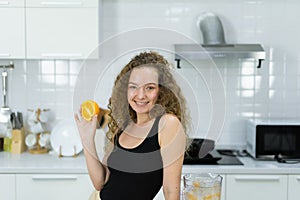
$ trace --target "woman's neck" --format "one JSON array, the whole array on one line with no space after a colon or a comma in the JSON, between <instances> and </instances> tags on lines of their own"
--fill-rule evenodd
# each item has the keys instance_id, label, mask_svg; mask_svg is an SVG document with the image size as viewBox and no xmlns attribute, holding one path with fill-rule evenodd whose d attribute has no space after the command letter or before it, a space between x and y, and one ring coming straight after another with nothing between
<instances>
[{"instance_id":1,"label":"woman's neck","mask_svg":"<svg viewBox=\"0 0 300 200\"><path fill-rule=\"evenodd\" d=\"M137 121L136 123L132 121L132 122L128 124L124 131L127 135L129 135L133 137L140 138L145 138L149 132L153 125L154 121L154 119L151 119L148 115L144 115L144 117L141 117L139 114L137 117Z\"/></svg>"},{"instance_id":2,"label":"woman's neck","mask_svg":"<svg viewBox=\"0 0 300 200\"><path fill-rule=\"evenodd\" d=\"M143 125L152 120L149 115L150 114L138 114L137 116L137 120L136 124L139 125Z\"/></svg>"}]
</instances>

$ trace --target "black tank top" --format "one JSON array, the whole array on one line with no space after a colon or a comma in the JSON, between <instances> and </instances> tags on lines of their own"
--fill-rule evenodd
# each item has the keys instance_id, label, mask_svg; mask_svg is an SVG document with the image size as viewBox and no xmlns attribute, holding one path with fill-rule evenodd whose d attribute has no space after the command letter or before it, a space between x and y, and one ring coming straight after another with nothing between
<instances>
[{"instance_id":1,"label":"black tank top","mask_svg":"<svg viewBox=\"0 0 300 200\"><path fill-rule=\"evenodd\" d=\"M100 196L101 200L152 200L161 188L163 181L163 167L162 160L158 138L158 126L160 117L157 117L152 127L147 136L140 145L131 149L123 148L119 143L118 138L114 149L108 158L107 162L110 173L109 179L100 192Z\"/></svg>"}]
</instances>

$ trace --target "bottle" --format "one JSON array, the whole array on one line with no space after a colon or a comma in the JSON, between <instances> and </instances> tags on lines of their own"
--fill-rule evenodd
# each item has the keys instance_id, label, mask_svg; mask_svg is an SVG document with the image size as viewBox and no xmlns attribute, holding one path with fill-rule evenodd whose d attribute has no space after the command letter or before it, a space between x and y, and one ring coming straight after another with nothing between
<instances>
[{"instance_id":1,"label":"bottle","mask_svg":"<svg viewBox=\"0 0 300 200\"><path fill-rule=\"evenodd\" d=\"M3 151L4 138L0 137L0 152Z\"/></svg>"},{"instance_id":2,"label":"bottle","mask_svg":"<svg viewBox=\"0 0 300 200\"><path fill-rule=\"evenodd\" d=\"M4 140L3 145L3 149L4 151L11 152L11 148L12 140L10 137L5 137Z\"/></svg>"},{"instance_id":3,"label":"bottle","mask_svg":"<svg viewBox=\"0 0 300 200\"><path fill-rule=\"evenodd\" d=\"M4 136L3 146L3 150L9 152L11 152L12 136L12 125L10 121L7 124L5 138Z\"/></svg>"}]
</instances>

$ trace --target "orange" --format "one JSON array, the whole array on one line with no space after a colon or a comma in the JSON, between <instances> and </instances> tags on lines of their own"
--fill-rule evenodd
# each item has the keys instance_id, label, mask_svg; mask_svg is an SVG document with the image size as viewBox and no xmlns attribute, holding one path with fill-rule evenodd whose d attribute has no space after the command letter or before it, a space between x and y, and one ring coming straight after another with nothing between
<instances>
[{"instance_id":1,"label":"orange","mask_svg":"<svg viewBox=\"0 0 300 200\"><path fill-rule=\"evenodd\" d=\"M198 187L200 187L200 183L195 181L194 183L193 181L193 186L196 187L200 188Z\"/></svg>"},{"instance_id":2,"label":"orange","mask_svg":"<svg viewBox=\"0 0 300 200\"><path fill-rule=\"evenodd\" d=\"M187 199L188 200L198 200L198 199L193 193L189 192L188 192L186 197Z\"/></svg>"},{"instance_id":3,"label":"orange","mask_svg":"<svg viewBox=\"0 0 300 200\"><path fill-rule=\"evenodd\" d=\"M88 101L83 102L81 106L81 112L82 116L85 120L90 121L94 115L99 114L100 110L100 109L97 103L96 102L91 100L86 100Z\"/></svg>"}]
</instances>

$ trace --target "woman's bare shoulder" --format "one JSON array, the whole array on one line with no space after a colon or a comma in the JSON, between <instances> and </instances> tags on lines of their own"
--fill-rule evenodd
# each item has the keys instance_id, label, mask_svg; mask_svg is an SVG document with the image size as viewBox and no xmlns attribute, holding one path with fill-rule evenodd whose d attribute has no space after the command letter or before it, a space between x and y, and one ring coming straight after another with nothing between
<instances>
[{"instance_id":1,"label":"woman's bare shoulder","mask_svg":"<svg viewBox=\"0 0 300 200\"><path fill-rule=\"evenodd\" d=\"M169 143L177 134L183 130L182 127L181 123L177 116L173 114L166 114L164 115L163 115L159 123L159 142L161 146L163 146Z\"/></svg>"},{"instance_id":2,"label":"woman's bare shoulder","mask_svg":"<svg viewBox=\"0 0 300 200\"><path fill-rule=\"evenodd\" d=\"M164 125L178 125L182 123L180 121L176 115L167 113L168 114L164 114L161 118L160 123L160 125L164 123L166 124Z\"/></svg>"}]
</instances>

